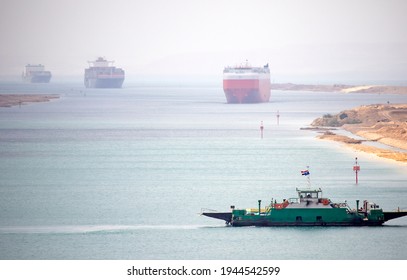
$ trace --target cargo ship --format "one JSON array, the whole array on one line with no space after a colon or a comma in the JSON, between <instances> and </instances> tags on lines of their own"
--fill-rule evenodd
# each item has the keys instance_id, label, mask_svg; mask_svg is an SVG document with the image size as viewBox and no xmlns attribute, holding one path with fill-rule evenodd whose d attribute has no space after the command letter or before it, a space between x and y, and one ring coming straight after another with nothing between
<instances>
[{"instance_id":1,"label":"cargo ship","mask_svg":"<svg viewBox=\"0 0 407 280\"><path fill-rule=\"evenodd\" d=\"M261 208L261 200L258 200L258 207L246 209L235 209L235 206L231 206L231 212L220 212L205 210L200 214L213 218L224 220L226 224L234 227L247 226L258 226L262 227L283 226L379 226L389 220L401 217L407 215L407 211L400 211L386 212L381 209L377 204L364 200L359 209L359 200L356 200L356 208L352 210L346 202L338 203L334 203L330 199L323 197L321 188L317 189L300 189L296 189L298 195L296 198L284 199L280 204L273 200L267 207Z\"/></svg>"},{"instance_id":2,"label":"cargo ship","mask_svg":"<svg viewBox=\"0 0 407 280\"><path fill-rule=\"evenodd\" d=\"M246 60L246 64L235 67L225 67L223 73L223 89L228 103L254 103L269 102L271 85L270 80L270 73L268 64L262 67L251 67Z\"/></svg>"},{"instance_id":3,"label":"cargo ship","mask_svg":"<svg viewBox=\"0 0 407 280\"><path fill-rule=\"evenodd\" d=\"M45 69L44 65L38 64L27 64L25 67L25 71L23 71L22 75L22 79L24 82L37 83L49 83L52 75L50 71L45 71Z\"/></svg>"},{"instance_id":4,"label":"cargo ship","mask_svg":"<svg viewBox=\"0 0 407 280\"><path fill-rule=\"evenodd\" d=\"M102 57L100 57L94 61L88 61L89 64L89 68L85 69L84 79L84 83L86 88L121 88L125 77L125 73L123 69L114 67L113 65L114 61L108 61Z\"/></svg>"}]
</instances>

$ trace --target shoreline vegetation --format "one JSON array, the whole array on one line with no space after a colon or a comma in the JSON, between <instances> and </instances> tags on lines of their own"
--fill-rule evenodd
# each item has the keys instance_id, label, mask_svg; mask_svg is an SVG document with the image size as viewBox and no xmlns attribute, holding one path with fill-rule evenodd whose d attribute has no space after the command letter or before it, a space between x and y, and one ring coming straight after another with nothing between
<instances>
[{"instance_id":1,"label":"shoreline vegetation","mask_svg":"<svg viewBox=\"0 0 407 280\"><path fill-rule=\"evenodd\" d=\"M367 105L343 111L335 115L327 114L313 121L311 125L315 130L318 130L322 133L317 138L340 142L356 150L374 154L381 157L407 163L407 104L381 105ZM331 131L340 126L343 129L363 138L365 140L356 139L343 135L339 135ZM384 147L376 147L371 143L378 142L385 145Z\"/></svg>"},{"instance_id":2,"label":"shoreline vegetation","mask_svg":"<svg viewBox=\"0 0 407 280\"><path fill-rule=\"evenodd\" d=\"M8 107L25 105L30 103L43 102L47 102L53 99L58 99L60 95L56 94L0 94L0 107Z\"/></svg>"}]
</instances>

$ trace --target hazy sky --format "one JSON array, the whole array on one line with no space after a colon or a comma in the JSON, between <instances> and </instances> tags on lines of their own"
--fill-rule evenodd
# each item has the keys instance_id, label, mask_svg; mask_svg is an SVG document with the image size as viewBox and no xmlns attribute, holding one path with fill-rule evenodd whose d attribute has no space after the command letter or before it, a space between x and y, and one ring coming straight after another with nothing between
<instances>
[{"instance_id":1,"label":"hazy sky","mask_svg":"<svg viewBox=\"0 0 407 280\"><path fill-rule=\"evenodd\" d=\"M99 55L115 61L115 66L125 69L127 78L143 75L221 75L224 66L237 64L247 59L254 65L270 64L272 80L279 81L290 79L316 80L320 79L343 80L356 79L407 80L407 0L332 0L295 1L291 0L199 0L108 0L0 0L0 62L0 75L20 75L26 63L41 63L57 77L64 75L82 75L88 60L93 60Z\"/></svg>"}]
</instances>

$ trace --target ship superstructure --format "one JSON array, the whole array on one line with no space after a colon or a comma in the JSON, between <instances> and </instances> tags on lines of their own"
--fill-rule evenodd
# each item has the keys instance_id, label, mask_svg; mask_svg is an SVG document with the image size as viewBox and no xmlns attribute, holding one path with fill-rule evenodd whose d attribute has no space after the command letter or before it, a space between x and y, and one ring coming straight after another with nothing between
<instances>
[{"instance_id":1,"label":"ship superstructure","mask_svg":"<svg viewBox=\"0 0 407 280\"><path fill-rule=\"evenodd\" d=\"M100 57L94 61L88 61L89 65L89 68L85 69L84 79L84 83L87 88L121 88L125 77L125 73L123 69L114 67L113 65L114 61L108 61L102 57Z\"/></svg>"},{"instance_id":2,"label":"ship superstructure","mask_svg":"<svg viewBox=\"0 0 407 280\"><path fill-rule=\"evenodd\" d=\"M270 82L270 73L268 64L262 67L251 67L247 61L244 65L233 67L225 67L223 74L223 88L228 103L252 103L269 102L271 85Z\"/></svg>"},{"instance_id":3,"label":"ship superstructure","mask_svg":"<svg viewBox=\"0 0 407 280\"><path fill-rule=\"evenodd\" d=\"M50 80L52 75L50 71L45 71L45 69L44 65L40 64L28 64L25 66L25 70L22 75L22 80L26 82L35 83L49 83Z\"/></svg>"}]
</instances>

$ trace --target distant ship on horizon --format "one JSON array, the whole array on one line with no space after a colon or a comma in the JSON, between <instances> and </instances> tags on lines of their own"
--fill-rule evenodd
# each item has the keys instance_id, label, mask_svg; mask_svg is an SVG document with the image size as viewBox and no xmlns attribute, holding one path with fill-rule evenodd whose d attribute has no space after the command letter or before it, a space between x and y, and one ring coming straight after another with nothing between
<instances>
[{"instance_id":1,"label":"distant ship on horizon","mask_svg":"<svg viewBox=\"0 0 407 280\"><path fill-rule=\"evenodd\" d=\"M49 83L52 75L50 71L45 71L45 69L44 65L40 64L27 64L25 67L25 71L23 71L22 75L22 79L24 82L37 83Z\"/></svg>"},{"instance_id":2,"label":"distant ship on horizon","mask_svg":"<svg viewBox=\"0 0 407 280\"><path fill-rule=\"evenodd\" d=\"M268 63L263 67L251 67L246 60L246 65L244 65L233 67L225 67L223 74L223 88L228 103L252 103L269 102L271 86L270 79L270 73Z\"/></svg>"},{"instance_id":3,"label":"distant ship on horizon","mask_svg":"<svg viewBox=\"0 0 407 280\"><path fill-rule=\"evenodd\" d=\"M98 59L94 61L88 61L89 65L89 68L85 69L84 79L84 83L86 88L121 88L125 77L125 73L123 69L114 67L113 65L114 61L108 61L102 57L98 57Z\"/></svg>"}]
</instances>

